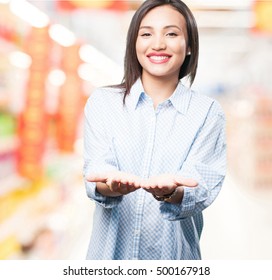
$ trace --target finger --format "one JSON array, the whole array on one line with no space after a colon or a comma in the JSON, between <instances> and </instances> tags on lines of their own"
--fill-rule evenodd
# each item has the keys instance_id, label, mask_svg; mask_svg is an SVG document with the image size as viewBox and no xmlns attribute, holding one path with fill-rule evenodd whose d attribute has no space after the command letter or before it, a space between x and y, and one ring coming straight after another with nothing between
<instances>
[{"instance_id":1,"label":"finger","mask_svg":"<svg viewBox=\"0 0 272 280\"><path fill-rule=\"evenodd\" d=\"M127 180L127 184L132 187L135 188L140 188L140 178L137 176L129 174L126 179Z\"/></svg>"},{"instance_id":2,"label":"finger","mask_svg":"<svg viewBox=\"0 0 272 280\"><path fill-rule=\"evenodd\" d=\"M120 182L122 185L126 185L130 183L129 182L127 178L121 178Z\"/></svg>"},{"instance_id":3,"label":"finger","mask_svg":"<svg viewBox=\"0 0 272 280\"><path fill-rule=\"evenodd\" d=\"M127 185L122 183L120 183L119 182L117 191L122 194L126 194L127 192Z\"/></svg>"},{"instance_id":4,"label":"finger","mask_svg":"<svg viewBox=\"0 0 272 280\"><path fill-rule=\"evenodd\" d=\"M196 180L189 178L176 177L175 180L176 185L179 186L193 187L197 187L198 186L198 182Z\"/></svg>"},{"instance_id":5,"label":"finger","mask_svg":"<svg viewBox=\"0 0 272 280\"><path fill-rule=\"evenodd\" d=\"M136 177L130 174L124 173L120 178L120 182L124 184L132 184L134 182L135 178L133 177Z\"/></svg>"},{"instance_id":6,"label":"finger","mask_svg":"<svg viewBox=\"0 0 272 280\"><path fill-rule=\"evenodd\" d=\"M136 178L132 185L137 189L139 189L141 187L141 183L140 179Z\"/></svg>"},{"instance_id":7,"label":"finger","mask_svg":"<svg viewBox=\"0 0 272 280\"><path fill-rule=\"evenodd\" d=\"M136 189L133 185L127 184L120 184L120 192L123 194L127 194L136 190Z\"/></svg>"},{"instance_id":8,"label":"finger","mask_svg":"<svg viewBox=\"0 0 272 280\"><path fill-rule=\"evenodd\" d=\"M121 182L121 187L120 185L122 192L126 191L127 193L133 191L137 189L137 187L135 187L134 182L128 181L130 180L126 180L123 182Z\"/></svg>"},{"instance_id":9,"label":"finger","mask_svg":"<svg viewBox=\"0 0 272 280\"><path fill-rule=\"evenodd\" d=\"M133 185L128 185L127 188L128 192L132 192L136 190L137 188Z\"/></svg>"},{"instance_id":10,"label":"finger","mask_svg":"<svg viewBox=\"0 0 272 280\"><path fill-rule=\"evenodd\" d=\"M157 177L152 177L148 179L149 186L152 188L158 188L161 182Z\"/></svg>"},{"instance_id":11,"label":"finger","mask_svg":"<svg viewBox=\"0 0 272 280\"><path fill-rule=\"evenodd\" d=\"M127 180L129 185L135 185L136 184L138 180L137 181L137 176L128 176Z\"/></svg>"},{"instance_id":12,"label":"finger","mask_svg":"<svg viewBox=\"0 0 272 280\"><path fill-rule=\"evenodd\" d=\"M86 177L86 179L87 181L92 182L101 182L105 183L106 182L108 177L104 174L93 174Z\"/></svg>"},{"instance_id":13,"label":"finger","mask_svg":"<svg viewBox=\"0 0 272 280\"><path fill-rule=\"evenodd\" d=\"M135 175L131 174L127 174L125 178L126 179L128 184L132 185L136 185L134 184L138 183L139 179L139 177Z\"/></svg>"},{"instance_id":14,"label":"finger","mask_svg":"<svg viewBox=\"0 0 272 280\"><path fill-rule=\"evenodd\" d=\"M140 182L140 187L145 189L149 189L149 186L148 179L144 178L141 178L139 184Z\"/></svg>"},{"instance_id":15,"label":"finger","mask_svg":"<svg viewBox=\"0 0 272 280\"><path fill-rule=\"evenodd\" d=\"M119 192L120 190L120 182L118 181L113 180L111 183L111 190L114 192Z\"/></svg>"}]
</instances>

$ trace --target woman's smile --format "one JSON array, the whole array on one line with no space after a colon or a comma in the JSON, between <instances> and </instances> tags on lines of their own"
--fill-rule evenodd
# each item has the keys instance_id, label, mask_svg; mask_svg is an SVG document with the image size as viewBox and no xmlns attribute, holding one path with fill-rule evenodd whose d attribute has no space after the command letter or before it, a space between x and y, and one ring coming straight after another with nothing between
<instances>
[{"instance_id":1,"label":"woman's smile","mask_svg":"<svg viewBox=\"0 0 272 280\"><path fill-rule=\"evenodd\" d=\"M149 53L147 56L149 60L151 63L160 64L166 63L170 60L171 56L171 55L164 53Z\"/></svg>"}]
</instances>

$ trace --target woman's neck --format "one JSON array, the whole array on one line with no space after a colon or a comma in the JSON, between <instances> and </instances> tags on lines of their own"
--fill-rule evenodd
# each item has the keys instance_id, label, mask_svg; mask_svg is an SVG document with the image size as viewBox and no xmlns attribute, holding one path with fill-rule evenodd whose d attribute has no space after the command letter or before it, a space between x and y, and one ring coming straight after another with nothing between
<instances>
[{"instance_id":1,"label":"woman's neck","mask_svg":"<svg viewBox=\"0 0 272 280\"><path fill-rule=\"evenodd\" d=\"M142 78L142 83L146 94L151 97L152 101L153 99L154 108L156 108L158 104L159 104L168 99L173 93L176 88L179 81L177 77L177 79L166 79L158 77L159 78L152 78L148 77L148 78L143 75Z\"/></svg>"}]
</instances>

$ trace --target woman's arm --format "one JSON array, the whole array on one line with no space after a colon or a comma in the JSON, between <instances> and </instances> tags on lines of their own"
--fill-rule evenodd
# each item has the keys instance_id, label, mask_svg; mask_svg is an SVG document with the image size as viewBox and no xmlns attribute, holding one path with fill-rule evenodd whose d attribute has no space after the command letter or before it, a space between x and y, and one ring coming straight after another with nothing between
<instances>
[{"instance_id":1,"label":"woman's arm","mask_svg":"<svg viewBox=\"0 0 272 280\"><path fill-rule=\"evenodd\" d=\"M210 109L203 125L197 134L186 159L176 174L184 178L192 178L198 182L198 187L194 188L183 186L183 190L182 201L176 204L172 203L161 202L160 209L163 217L169 220L175 220L187 218L199 213L210 205L215 199L219 193L225 177L226 169L226 150L225 127L225 117L220 105L216 102L214 102Z\"/></svg>"},{"instance_id":2,"label":"woman's arm","mask_svg":"<svg viewBox=\"0 0 272 280\"><path fill-rule=\"evenodd\" d=\"M105 182L94 181L88 180L96 174L107 174L119 171L118 165L112 144L112 140L106 131L108 126L105 120L103 113L104 104L107 97L104 93L102 89L96 89L89 98L85 106L84 115L85 113L84 128L84 165L83 172L86 190L88 197L94 200L102 206L106 208L114 207L120 203L122 199L121 193L113 192L107 189Z\"/></svg>"}]
</instances>

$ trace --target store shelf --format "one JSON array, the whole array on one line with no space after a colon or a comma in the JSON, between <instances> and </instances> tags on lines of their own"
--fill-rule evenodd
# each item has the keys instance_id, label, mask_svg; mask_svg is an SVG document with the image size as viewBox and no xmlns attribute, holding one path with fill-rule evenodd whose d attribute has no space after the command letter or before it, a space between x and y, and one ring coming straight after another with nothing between
<instances>
[{"instance_id":1,"label":"store shelf","mask_svg":"<svg viewBox=\"0 0 272 280\"><path fill-rule=\"evenodd\" d=\"M91 215L92 205L87 198L81 174L78 173L80 166L75 167L74 162L79 162L75 156L65 156L59 158L60 162L69 157L72 161L61 168L68 170L65 177L58 174L58 179L42 181L34 185L29 185L21 184L21 189L7 187L10 191L1 196L7 204L2 204L7 215L4 219L0 220L0 251L7 253L1 258L14 259L22 258L25 259L59 259L76 258L80 256L73 254L73 250L80 247L82 243L90 233L88 229L92 224L86 225L86 232L82 232L82 229ZM7 208L11 208L9 213L7 213ZM86 256L82 255L79 257L83 258Z\"/></svg>"}]
</instances>

